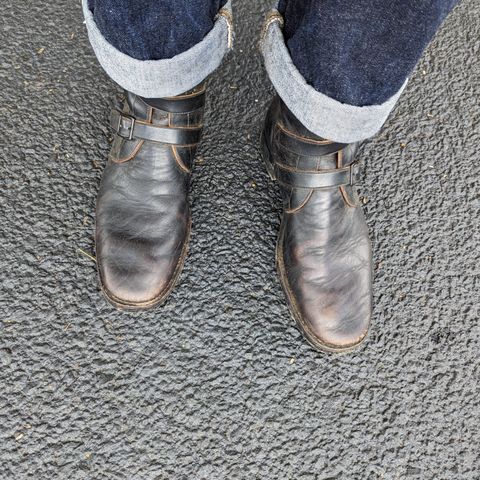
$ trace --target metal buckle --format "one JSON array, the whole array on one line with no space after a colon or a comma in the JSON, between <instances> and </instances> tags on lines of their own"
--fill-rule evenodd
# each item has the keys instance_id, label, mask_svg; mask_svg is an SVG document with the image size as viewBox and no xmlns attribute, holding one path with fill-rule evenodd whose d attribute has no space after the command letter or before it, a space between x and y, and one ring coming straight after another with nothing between
<instances>
[{"instance_id":1,"label":"metal buckle","mask_svg":"<svg viewBox=\"0 0 480 480\"><path fill-rule=\"evenodd\" d=\"M354 161L354 162L350 164L350 185L352 186L356 184L360 173L360 165L359 161Z\"/></svg>"},{"instance_id":2,"label":"metal buckle","mask_svg":"<svg viewBox=\"0 0 480 480\"><path fill-rule=\"evenodd\" d=\"M127 115L123 113L120 113L117 128L117 134L121 137L130 140L132 140L135 126L136 119L134 117ZM123 125L124 121L129 122L131 123L127 126ZM123 134L123 130L126 130L128 132L128 136Z\"/></svg>"}]
</instances>

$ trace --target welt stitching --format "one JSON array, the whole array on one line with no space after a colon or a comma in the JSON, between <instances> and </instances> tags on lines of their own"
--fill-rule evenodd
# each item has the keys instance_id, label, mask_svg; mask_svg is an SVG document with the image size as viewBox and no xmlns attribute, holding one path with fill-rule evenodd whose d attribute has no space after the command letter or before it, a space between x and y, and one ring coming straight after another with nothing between
<instances>
[{"instance_id":1,"label":"welt stitching","mask_svg":"<svg viewBox=\"0 0 480 480\"><path fill-rule=\"evenodd\" d=\"M288 165L276 162L275 163L280 169L288 171L295 173L316 174L331 173L343 172L347 172L349 171L349 167L345 167L329 169L315 170L304 170L295 168Z\"/></svg>"},{"instance_id":2,"label":"welt stitching","mask_svg":"<svg viewBox=\"0 0 480 480\"><path fill-rule=\"evenodd\" d=\"M306 137L299 135L287 129L281 123L277 122L275 126L289 136L302 141L306 143L317 145L326 145L333 144L334 142L330 140L318 140L310 139Z\"/></svg>"},{"instance_id":3,"label":"welt stitching","mask_svg":"<svg viewBox=\"0 0 480 480\"><path fill-rule=\"evenodd\" d=\"M112 162L118 164L126 163L127 162L133 159L138 153L140 149L143 145L144 144L144 140L140 140L130 155L121 159L116 160L111 157Z\"/></svg>"},{"instance_id":4,"label":"welt stitching","mask_svg":"<svg viewBox=\"0 0 480 480\"><path fill-rule=\"evenodd\" d=\"M278 146L284 150L285 151L291 154L296 155L303 157L315 158L316 156L317 155L305 154L304 154L297 152L291 150L286 146L279 140L278 141ZM337 152L333 152L330 154L326 154L329 155L331 155ZM326 156L327 155L322 155L322 156Z\"/></svg>"},{"instance_id":5,"label":"welt stitching","mask_svg":"<svg viewBox=\"0 0 480 480\"><path fill-rule=\"evenodd\" d=\"M206 89L206 87L202 87L201 91L189 93L187 94L183 94L171 97L165 97L166 100L175 100L180 99L193 98L201 95L205 93Z\"/></svg>"},{"instance_id":6,"label":"welt stitching","mask_svg":"<svg viewBox=\"0 0 480 480\"><path fill-rule=\"evenodd\" d=\"M340 191L344 201L347 206L354 208L356 208L358 205L355 204L350 201L350 198L346 191L345 186L340 186Z\"/></svg>"},{"instance_id":7,"label":"welt stitching","mask_svg":"<svg viewBox=\"0 0 480 480\"><path fill-rule=\"evenodd\" d=\"M186 166L180 158L176 146L172 145L171 148L173 154L176 162L181 169L184 173L191 173L191 172Z\"/></svg>"},{"instance_id":8,"label":"welt stitching","mask_svg":"<svg viewBox=\"0 0 480 480\"><path fill-rule=\"evenodd\" d=\"M312 189L300 205L293 209L287 209L286 208L285 213L292 214L298 213L298 212L304 208L304 207L308 202L311 198L314 192L314 190Z\"/></svg>"}]
</instances>

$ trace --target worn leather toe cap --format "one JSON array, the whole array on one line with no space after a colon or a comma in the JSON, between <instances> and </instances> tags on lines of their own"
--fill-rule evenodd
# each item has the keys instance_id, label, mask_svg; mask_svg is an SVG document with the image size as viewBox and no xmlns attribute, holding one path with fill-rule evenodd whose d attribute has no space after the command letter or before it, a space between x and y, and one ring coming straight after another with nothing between
<instances>
[{"instance_id":1,"label":"worn leather toe cap","mask_svg":"<svg viewBox=\"0 0 480 480\"><path fill-rule=\"evenodd\" d=\"M358 239L351 245L344 244L344 249L336 248L334 252L325 253L323 248L314 241L307 247L283 240L278 257L278 265L280 276L292 314L310 344L320 351L335 352L348 351L359 345L366 337L371 321L372 304L371 281L371 251L368 237Z\"/></svg>"},{"instance_id":2,"label":"worn leather toe cap","mask_svg":"<svg viewBox=\"0 0 480 480\"><path fill-rule=\"evenodd\" d=\"M359 306L358 310L354 311L347 311L342 303L333 299L330 303L326 294L319 290L316 305L307 306L299 311L300 320L305 334L310 342L316 347L320 349L336 351L347 351L359 345L365 338L368 332L371 320L370 309L368 306Z\"/></svg>"},{"instance_id":3,"label":"worn leather toe cap","mask_svg":"<svg viewBox=\"0 0 480 480\"><path fill-rule=\"evenodd\" d=\"M132 309L147 308L162 302L170 292L175 284L185 256L188 240L179 245L172 255L172 249L167 249L168 254L162 255L158 244L153 244L139 239L131 240L113 237L104 233L101 237L102 241L97 243L98 268L102 289L109 301L119 308Z\"/></svg>"},{"instance_id":4,"label":"worn leather toe cap","mask_svg":"<svg viewBox=\"0 0 480 480\"><path fill-rule=\"evenodd\" d=\"M371 299L368 291L359 296L359 292L342 293L342 291L319 285L315 287L296 284L292 286L287 280L284 285L292 312L296 320L310 344L319 350L336 352L347 351L359 345L365 338L368 332L371 320Z\"/></svg>"}]
</instances>

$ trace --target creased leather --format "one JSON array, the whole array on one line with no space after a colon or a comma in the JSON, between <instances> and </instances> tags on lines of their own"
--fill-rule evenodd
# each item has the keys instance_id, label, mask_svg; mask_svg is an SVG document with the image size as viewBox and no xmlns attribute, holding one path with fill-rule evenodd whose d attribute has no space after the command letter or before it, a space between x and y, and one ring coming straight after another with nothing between
<instances>
[{"instance_id":1,"label":"creased leather","mask_svg":"<svg viewBox=\"0 0 480 480\"><path fill-rule=\"evenodd\" d=\"M118 307L130 309L145 308L163 301L172 289L181 270L186 252L190 230L190 217L188 199L190 172L197 146L177 146L137 139L128 140L115 134L109 159L103 175L97 202L96 223L96 250L98 269L102 288L108 299ZM200 107L193 110L184 105L188 113L172 113L152 107L138 96L128 93L123 111L139 120L171 128L201 126L203 122L203 99ZM176 102L174 98L167 101L166 105Z\"/></svg>"},{"instance_id":2,"label":"creased leather","mask_svg":"<svg viewBox=\"0 0 480 480\"><path fill-rule=\"evenodd\" d=\"M353 348L365 338L370 324L372 301L372 270L371 245L363 212L359 204L355 186L341 186L313 189L298 188L294 185L280 184L284 201L284 210L277 248L277 261L280 278L286 294L288 303L295 319L309 342L316 348L323 351L343 351ZM301 171L321 171L344 167L354 163L358 144L343 145L335 152L314 156L308 145L302 152L303 142L298 142L295 148L285 149L285 141L280 142L279 130L284 129L291 133L288 142L292 142L295 136L321 143L323 139L317 137L301 125L277 96L272 103L267 115L263 137L264 147L270 162Z\"/></svg>"}]
</instances>

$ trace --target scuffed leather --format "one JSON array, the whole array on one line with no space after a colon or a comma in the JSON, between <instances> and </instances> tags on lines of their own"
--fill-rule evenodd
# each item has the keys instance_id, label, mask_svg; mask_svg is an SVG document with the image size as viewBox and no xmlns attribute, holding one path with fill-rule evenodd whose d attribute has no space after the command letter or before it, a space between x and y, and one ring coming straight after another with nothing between
<instances>
[{"instance_id":1,"label":"scuffed leather","mask_svg":"<svg viewBox=\"0 0 480 480\"><path fill-rule=\"evenodd\" d=\"M366 336L370 323L372 303L372 270L371 247L368 230L355 187L348 185L311 189L281 184L282 195L284 200L284 211L277 249L277 262L280 278L286 294L288 303L294 317L310 344L321 351L346 351L359 344ZM324 141L305 129L277 96L267 114L263 138L264 150L270 161L296 170L309 171L329 170L349 165L354 162L358 144L338 145L338 151L319 156L313 155L307 141L320 142ZM281 130L289 132L288 146L281 134ZM330 148L327 143L323 149L328 152ZM297 135L297 145L292 145Z\"/></svg>"},{"instance_id":2,"label":"scuffed leather","mask_svg":"<svg viewBox=\"0 0 480 480\"><path fill-rule=\"evenodd\" d=\"M146 308L162 302L171 291L181 270L186 253L190 230L190 216L188 200L190 173L196 149L196 145L178 146L137 139L130 140L115 134L108 163L105 169L98 196L96 216L96 251L98 268L102 289L108 299L118 307L129 309ZM170 127L184 127L201 126L203 119L203 102L199 109L196 102L193 111L180 113L171 113L150 106L146 100L128 92L123 111L139 120ZM198 91L178 97L184 105L189 96L195 97ZM167 99L171 104L176 99Z\"/></svg>"}]
</instances>

